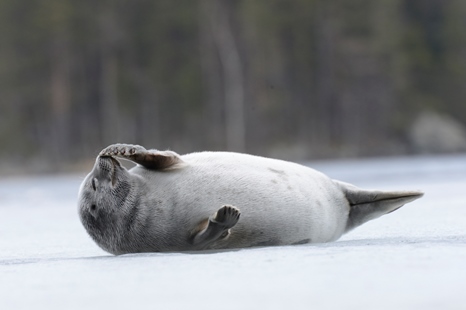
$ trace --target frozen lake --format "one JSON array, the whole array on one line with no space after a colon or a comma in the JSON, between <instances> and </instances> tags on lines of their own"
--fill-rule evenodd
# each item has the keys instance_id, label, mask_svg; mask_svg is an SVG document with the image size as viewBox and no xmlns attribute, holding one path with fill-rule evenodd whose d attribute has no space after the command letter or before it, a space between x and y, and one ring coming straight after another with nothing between
<instances>
[{"instance_id":1,"label":"frozen lake","mask_svg":"<svg viewBox=\"0 0 466 310\"><path fill-rule=\"evenodd\" d=\"M185 254L181 253L112 256L99 249L87 235L79 221L76 209L77 192L83 176L40 177L0 179L0 309L236 309L466 309L466 155L435 157L382 159L361 161L315 162L310 165L337 179L363 187L385 189L419 189L427 193L424 197L390 214L363 225L334 243L249 249L216 253Z\"/></svg>"}]
</instances>

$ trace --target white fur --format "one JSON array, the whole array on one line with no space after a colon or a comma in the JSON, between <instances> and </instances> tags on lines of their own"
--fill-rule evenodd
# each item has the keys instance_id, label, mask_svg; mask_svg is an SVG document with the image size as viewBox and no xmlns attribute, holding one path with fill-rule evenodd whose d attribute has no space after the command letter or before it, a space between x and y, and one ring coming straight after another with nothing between
<instances>
[{"instance_id":1,"label":"white fur","mask_svg":"<svg viewBox=\"0 0 466 310\"><path fill-rule=\"evenodd\" d=\"M129 171L133 176L140 176L147 188L142 194L146 196L144 202L147 214L151 217L152 224L162 230L165 236L177 239L181 243L187 232L204 219L215 213L219 208L226 204L235 206L241 210L241 220L232 228L230 237L214 244L209 248L224 248L316 242L326 242L335 240L341 236L345 230L350 208L348 202L339 186L323 174L310 168L290 162L237 153L217 152L202 152L180 156L185 163L181 168L167 171L154 171L137 166ZM155 205L158 211L152 211Z\"/></svg>"}]
</instances>

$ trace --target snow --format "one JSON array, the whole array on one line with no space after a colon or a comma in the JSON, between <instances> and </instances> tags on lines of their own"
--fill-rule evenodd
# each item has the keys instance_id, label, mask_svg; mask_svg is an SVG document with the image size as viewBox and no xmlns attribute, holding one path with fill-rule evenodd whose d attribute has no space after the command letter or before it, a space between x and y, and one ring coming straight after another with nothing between
<instances>
[{"instance_id":1,"label":"snow","mask_svg":"<svg viewBox=\"0 0 466 310\"><path fill-rule=\"evenodd\" d=\"M246 249L213 253L161 253L112 256L99 249L86 234L79 221L76 210L76 199L79 185L84 176L36 177L0 180L0 309L194 309L466 309L466 193L466 155L451 156L383 159L361 161L315 162L311 165L337 179L353 183L361 187L387 189L420 189L426 192L424 197L390 214L361 226L336 242L324 244Z\"/></svg>"}]
</instances>

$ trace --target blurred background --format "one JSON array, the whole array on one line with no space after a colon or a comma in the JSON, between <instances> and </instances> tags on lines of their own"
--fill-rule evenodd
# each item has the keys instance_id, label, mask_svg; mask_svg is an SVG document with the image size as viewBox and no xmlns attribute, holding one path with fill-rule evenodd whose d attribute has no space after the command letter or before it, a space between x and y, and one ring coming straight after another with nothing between
<instances>
[{"instance_id":1,"label":"blurred background","mask_svg":"<svg viewBox=\"0 0 466 310\"><path fill-rule=\"evenodd\" d=\"M327 158L347 158L457 152L466 151L466 35L466 0L418 0L275 0L259 1L235 0L81 1L61 0L0 0L0 172L7 174L88 170L97 153L105 146L118 142L142 144L148 148L171 149L179 153L206 150L224 150L245 152L297 161Z\"/></svg>"}]
</instances>

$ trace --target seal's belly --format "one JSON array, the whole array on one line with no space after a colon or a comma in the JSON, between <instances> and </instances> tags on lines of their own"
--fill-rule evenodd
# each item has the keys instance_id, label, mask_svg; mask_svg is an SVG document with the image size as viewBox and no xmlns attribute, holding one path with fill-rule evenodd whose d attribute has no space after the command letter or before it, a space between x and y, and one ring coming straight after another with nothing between
<instances>
[{"instance_id":1,"label":"seal's belly","mask_svg":"<svg viewBox=\"0 0 466 310\"><path fill-rule=\"evenodd\" d=\"M171 196L172 207L181 209L173 213L190 219L190 225L194 225L212 214L223 205L233 205L241 211L241 217L228 238L212 244L209 248L231 248L259 246L293 244L315 242L326 242L334 240L341 236L345 227L349 208L345 198L333 181L324 175L306 167L293 164L283 167L274 163L258 164L232 163L215 165L211 162L207 165L200 164L172 173L167 173L152 180L157 186L157 192L161 194Z\"/></svg>"},{"instance_id":2,"label":"seal's belly","mask_svg":"<svg viewBox=\"0 0 466 310\"><path fill-rule=\"evenodd\" d=\"M332 241L340 237L346 224L349 207L343 197L329 196L324 193L317 195L302 196L289 192L276 191L274 196L264 197L250 196L243 199L236 199L236 197L230 197L231 204L238 207L241 211L241 218L232 231L228 239L214 244L211 248L224 248L281 245L307 243L315 243ZM219 205L211 205L212 209Z\"/></svg>"}]
</instances>

